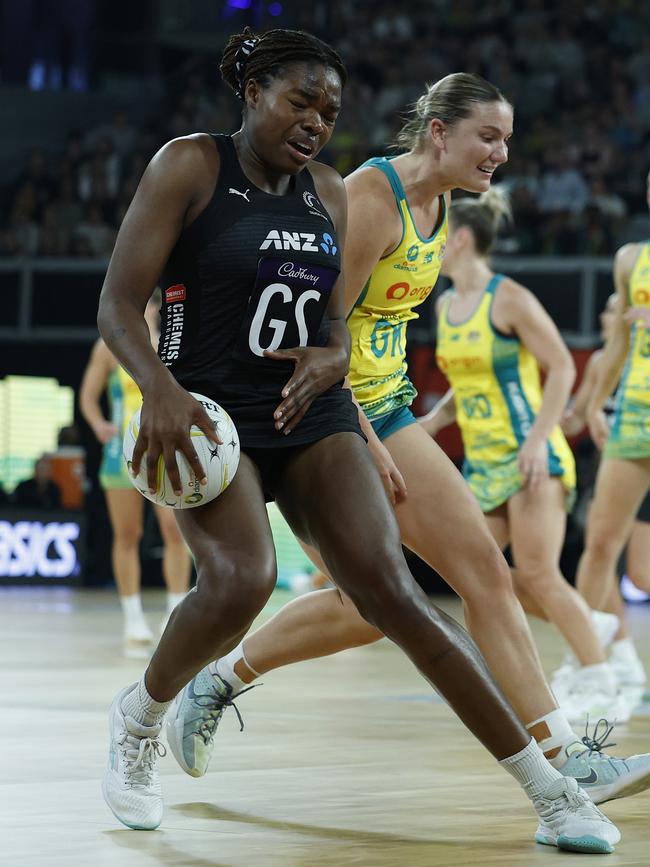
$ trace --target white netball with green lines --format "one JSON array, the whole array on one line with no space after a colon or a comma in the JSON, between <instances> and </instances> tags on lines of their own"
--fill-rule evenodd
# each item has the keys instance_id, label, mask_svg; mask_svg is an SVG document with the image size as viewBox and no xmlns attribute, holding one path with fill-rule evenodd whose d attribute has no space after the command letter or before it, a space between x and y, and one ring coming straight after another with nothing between
<instances>
[{"instance_id":1,"label":"white netball with green lines","mask_svg":"<svg viewBox=\"0 0 650 867\"><path fill-rule=\"evenodd\" d=\"M213 422L221 444L214 444L197 426L192 426L190 433L191 439L207 478L207 484L202 485L181 451L175 451L183 492L178 496L174 492L161 455L157 468L157 484L155 493L150 492L147 480L146 451L137 477L131 474L132 457L140 426L140 408L133 414L126 428L123 443L123 452L130 478L135 487L148 499L154 503L177 509L192 508L206 504L221 494L231 482L238 468L240 453L239 439L234 423L226 411L214 401L200 394L192 392L193 396L200 402Z\"/></svg>"}]
</instances>

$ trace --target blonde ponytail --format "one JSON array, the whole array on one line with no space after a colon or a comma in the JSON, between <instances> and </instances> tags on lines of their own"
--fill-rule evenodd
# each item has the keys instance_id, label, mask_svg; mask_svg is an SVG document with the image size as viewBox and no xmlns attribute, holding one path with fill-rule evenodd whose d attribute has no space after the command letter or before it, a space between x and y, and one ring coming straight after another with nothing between
<instances>
[{"instance_id":1,"label":"blonde ponytail","mask_svg":"<svg viewBox=\"0 0 650 867\"><path fill-rule=\"evenodd\" d=\"M492 215L495 232L504 220L508 223L512 222L512 210L508 192L503 185L493 185L478 197L477 204L487 209Z\"/></svg>"},{"instance_id":2,"label":"blonde ponytail","mask_svg":"<svg viewBox=\"0 0 650 867\"><path fill-rule=\"evenodd\" d=\"M493 245L499 228L503 220L512 222L512 211L508 195L503 186L493 186L476 198L466 197L452 201L450 212L450 221L455 228L466 226L470 228L473 233L477 252L482 255L488 255Z\"/></svg>"}]
</instances>

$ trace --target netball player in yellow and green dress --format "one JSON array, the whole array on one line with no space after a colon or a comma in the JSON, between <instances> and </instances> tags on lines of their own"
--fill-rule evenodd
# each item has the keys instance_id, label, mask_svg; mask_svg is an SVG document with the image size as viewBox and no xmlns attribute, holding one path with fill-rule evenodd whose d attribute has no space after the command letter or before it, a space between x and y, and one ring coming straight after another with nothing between
<instances>
[{"instance_id":1,"label":"netball player in yellow and green dress","mask_svg":"<svg viewBox=\"0 0 650 867\"><path fill-rule=\"evenodd\" d=\"M615 576L606 610L615 614L619 619L619 627L609 648L609 661L620 685L623 689L628 702L635 699L635 688L641 688L647 682L647 675L634 643L627 621L625 605ZM650 592L650 490L646 495L638 512L625 551L626 575L640 591ZM577 436L586 426L586 413L593 391L597 384L604 351L600 349L592 353L587 363L582 381L562 421L562 427L567 436ZM613 293L608 299L605 307L600 316L602 340L606 343L614 326L616 316L617 294ZM613 423L616 401L612 394L603 408L609 424ZM575 667L575 658L571 654L564 664L569 671Z\"/></svg>"},{"instance_id":2,"label":"netball player in yellow and green dress","mask_svg":"<svg viewBox=\"0 0 650 867\"><path fill-rule=\"evenodd\" d=\"M617 297L614 309L614 320L601 357L597 378L587 410L587 419L592 437L602 452L587 529L585 549L578 568L577 585L591 606L604 605L611 594L618 559L632 532L639 509L650 488L650 242L626 244L615 254L614 279ZM611 428L604 416L603 407L619 379ZM647 200L650 208L650 173L647 178Z\"/></svg>"},{"instance_id":3,"label":"netball player in yellow and green dress","mask_svg":"<svg viewBox=\"0 0 650 867\"><path fill-rule=\"evenodd\" d=\"M453 280L453 287L439 299L436 359L452 388L421 424L433 435L455 419L460 426L465 456L463 473L500 548L510 544L515 565L515 585L526 607L557 625L581 663L570 681L553 682L555 692L570 718L599 715L620 719L628 713L600 642L587 604L560 573L559 561L565 533L567 501L572 501L575 489L575 462L559 424L575 376L572 359L549 315L530 292L506 276L492 272L488 259L501 216L508 211L507 200L495 188L478 198L454 201L450 217L451 228L442 272ZM600 616L611 623L612 635L618 624L613 616ZM540 385L540 366L547 373L544 389Z\"/></svg>"},{"instance_id":4,"label":"netball player in yellow and green dress","mask_svg":"<svg viewBox=\"0 0 650 867\"><path fill-rule=\"evenodd\" d=\"M140 592L140 563L139 546L143 528L144 499L130 481L122 452L123 436L130 417L142 405L142 397L137 385L118 363L100 338L94 346L82 380L79 402L81 411L103 448L102 461L99 472L99 481L104 491L112 529L112 566L124 617L124 653L131 657L147 656L151 649L154 636L143 614ZM188 590L191 567L189 553L175 521L173 510L160 506L154 506L163 542L163 572L167 588L167 610L163 623ZM158 308L154 295L146 310L146 317L154 341L158 339ZM107 390L110 420L104 417L100 403L101 394Z\"/></svg>"},{"instance_id":5,"label":"netball player in yellow and green dress","mask_svg":"<svg viewBox=\"0 0 650 867\"><path fill-rule=\"evenodd\" d=\"M494 170L507 159L507 143L512 131L512 108L497 89L477 76L458 72L427 88L398 139L404 152L392 159L378 158L367 162L347 178L348 228L345 251L346 299L352 343L349 380L360 409L359 417L390 498L394 501L403 543L433 566L464 599L466 620L495 677L542 750L564 774L593 780L592 798L617 797L630 791L631 772L618 760L585 750L558 706L546 682L525 616L515 595L507 563L491 535L478 506L454 465L415 419L409 407L415 392L406 372L406 323L417 315L414 310L431 292L438 276L448 234L448 191L457 186L477 192L488 190ZM224 709L257 675L286 664L325 655L378 640L382 633L364 621L349 598L335 589L309 593L294 600L222 658L208 665L178 696L168 715L167 740L181 767L195 777L206 773L212 751L214 734ZM650 784L650 764L645 758L635 765L634 784ZM373 547L373 538L358 537L356 545ZM312 559L325 571L315 551Z\"/></svg>"}]
</instances>

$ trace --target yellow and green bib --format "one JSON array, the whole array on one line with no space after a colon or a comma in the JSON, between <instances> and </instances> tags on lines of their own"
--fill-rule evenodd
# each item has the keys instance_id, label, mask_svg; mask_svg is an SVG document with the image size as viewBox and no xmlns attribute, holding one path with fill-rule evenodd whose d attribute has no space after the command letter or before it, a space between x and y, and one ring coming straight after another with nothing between
<instances>
[{"instance_id":1,"label":"yellow and green bib","mask_svg":"<svg viewBox=\"0 0 650 867\"><path fill-rule=\"evenodd\" d=\"M417 393L407 375L406 350L406 330L408 321L419 317L414 309L429 296L437 280L446 242L448 221L444 196L440 197L441 218L438 228L430 238L422 238L415 226L402 184L388 158L372 158L361 167L373 167L383 172L389 180L402 221L402 238L397 248L378 262L348 319L352 340L352 348L349 379L355 396L371 420L411 403ZM372 232L372 217L370 213L367 230Z\"/></svg>"},{"instance_id":2,"label":"yellow and green bib","mask_svg":"<svg viewBox=\"0 0 650 867\"><path fill-rule=\"evenodd\" d=\"M110 419L118 427L118 432L103 448L103 455L99 475L100 482L104 488L129 488L133 485L129 479L123 455L123 437L132 414L142 405L142 396L136 383L119 364L110 374L107 387Z\"/></svg>"},{"instance_id":3,"label":"yellow and green bib","mask_svg":"<svg viewBox=\"0 0 650 867\"><path fill-rule=\"evenodd\" d=\"M629 348L622 377L616 396L611 432L604 450L605 457L628 459L650 457L650 329L638 322L631 326ZM643 245L630 277L628 291L629 306L650 308L650 241Z\"/></svg>"},{"instance_id":4,"label":"yellow and green bib","mask_svg":"<svg viewBox=\"0 0 650 867\"><path fill-rule=\"evenodd\" d=\"M465 455L463 472L483 511L488 512L505 502L523 486L518 467L518 453L534 422L542 401L542 393L539 370L536 360L516 336L505 335L495 329L491 321L491 309L495 293L504 276L496 274L491 279L475 311L463 322L455 324L449 321L448 313L453 291L443 300L438 320L436 354L437 364L453 388L456 410L456 419L461 431ZM572 453L560 428L556 426L548 439L548 463L550 476L560 476L569 493L575 488L575 465Z\"/></svg>"}]
</instances>

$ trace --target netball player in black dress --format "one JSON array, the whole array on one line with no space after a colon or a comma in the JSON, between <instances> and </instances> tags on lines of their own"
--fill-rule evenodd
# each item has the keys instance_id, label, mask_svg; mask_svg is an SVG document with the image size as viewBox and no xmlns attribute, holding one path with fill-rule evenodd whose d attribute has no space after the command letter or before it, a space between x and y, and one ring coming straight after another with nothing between
<instances>
[{"instance_id":1,"label":"netball player in black dress","mask_svg":"<svg viewBox=\"0 0 650 867\"><path fill-rule=\"evenodd\" d=\"M161 453L174 488L179 486L174 450L183 451L201 479L203 473L188 435L192 423L215 436L205 411L187 391L201 392L225 406L238 428L242 450L238 472L225 493L204 507L177 513L179 524L196 560L198 587L177 608L142 680L120 691L110 708L110 759L103 783L104 796L116 816L129 827L151 829L162 821L162 798L155 758L165 751L158 739L164 715L176 693L208 662L230 651L241 639L273 590L276 559L264 499L274 498L297 536L316 547L343 590L351 597L364 617L400 645L476 736L522 785L540 815L538 841L587 851L610 851L621 835L576 786L549 765L495 685L478 650L458 624L430 604L407 570L395 517L359 427L357 410L343 385L350 349L342 302L341 248L345 237L346 197L339 174L314 159L333 133L346 72L336 52L312 35L275 29L258 38L246 33L232 37L223 54L222 75L244 102L242 128L233 136L193 135L170 142L152 160L124 220L102 292L98 320L103 340L137 382L144 397L141 428L133 459L135 473L145 450L150 486L155 489L155 466ZM160 357L152 350L142 313L157 281L164 296Z\"/></svg>"}]
</instances>

